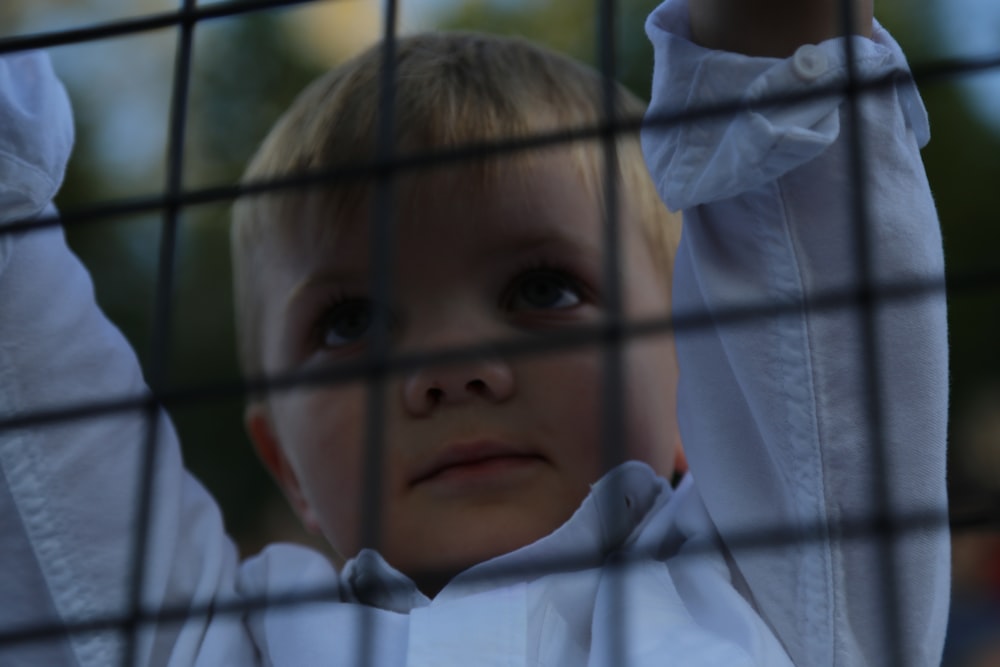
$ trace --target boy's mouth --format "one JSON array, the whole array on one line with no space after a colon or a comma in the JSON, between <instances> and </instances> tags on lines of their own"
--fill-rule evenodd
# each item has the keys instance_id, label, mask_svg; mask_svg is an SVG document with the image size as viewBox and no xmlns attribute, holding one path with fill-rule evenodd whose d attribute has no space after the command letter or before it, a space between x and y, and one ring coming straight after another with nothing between
<instances>
[{"instance_id":1,"label":"boy's mouth","mask_svg":"<svg viewBox=\"0 0 1000 667\"><path fill-rule=\"evenodd\" d=\"M539 454L494 440L477 440L457 443L450 445L419 468L411 478L410 485L415 486L423 483L473 480L517 470L528 466L532 466L544 460Z\"/></svg>"}]
</instances>

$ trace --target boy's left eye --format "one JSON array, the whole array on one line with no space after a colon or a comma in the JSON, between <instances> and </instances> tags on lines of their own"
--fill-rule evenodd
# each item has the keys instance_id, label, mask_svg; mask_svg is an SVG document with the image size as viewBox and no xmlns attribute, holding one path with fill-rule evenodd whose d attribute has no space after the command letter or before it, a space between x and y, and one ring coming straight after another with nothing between
<instances>
[{"instance_id":1,"label":"boy's left eye","mask_svg":"<svg viewBox=\"0 0 1000 667\"><path fill-rule=\"evenodd\" d=\"M559 271L538 269L526 272L517 278L511 287L505 300L508 308L514 310L551 309L567 309L579 305L582 301L581 291L573 280Z\"/></svg>"},{"instance_id":2,"label":"boy's left eye","mask_svg":"<svg viewBox=\"0 0 1000 667\"><path fill-rule=\"evenodd\" d=\"M322 347L333 349L343 347L360 340L366 336L372 323L371 303L366 299L356 298L350 298L341 300L332 305L322 317L317 326L317 334Z\"/></svg>"}]
</instances>

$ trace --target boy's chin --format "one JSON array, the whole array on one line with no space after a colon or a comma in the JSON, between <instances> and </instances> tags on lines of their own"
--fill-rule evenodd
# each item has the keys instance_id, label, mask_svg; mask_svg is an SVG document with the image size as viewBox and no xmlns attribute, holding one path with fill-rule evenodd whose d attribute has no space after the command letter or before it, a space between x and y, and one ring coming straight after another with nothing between
<instances>
[{"instance_id":1,"label":"boy's chin","mask_svg":"<svg viewBox=\"0 0 1000 667\"><path fill-rule=\"evenodd\" d=\"M561 521L551 525L520 526L517 530L505 531L494 525L487 535L467 535L467 541L462 541L459 535L450 536L446 544L441 544L436 548L432 545L426 545L424 558L413 558L417 555L411 550L403 559L386 558L393 566L411 578L422 592L431 598L437 595L456 575L476 565L506 554L533 543L549 534L560 525ZM398 560L398 565L392 560Z\"/></svg>"}]
</instances>

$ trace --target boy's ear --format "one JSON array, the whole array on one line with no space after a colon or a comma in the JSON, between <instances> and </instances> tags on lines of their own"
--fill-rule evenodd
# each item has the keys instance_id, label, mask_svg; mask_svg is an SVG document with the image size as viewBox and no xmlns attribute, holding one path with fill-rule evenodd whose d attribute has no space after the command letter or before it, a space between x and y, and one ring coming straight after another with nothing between
<instances>
[{"instance_id":1,"label":"boy's ear","mask_svg":"<svg viewBox=\"0 0 1000 667\"><path fill-rule=\"evenodd\" d=\"M245 428L258 456L284 493L289 502L308 531L314 534L320 534L318 522L303 492L294 470L286 456L276 435L267 406L262 402L257 401L246 406L244 416Z\"/></svg>"}]
</instances>

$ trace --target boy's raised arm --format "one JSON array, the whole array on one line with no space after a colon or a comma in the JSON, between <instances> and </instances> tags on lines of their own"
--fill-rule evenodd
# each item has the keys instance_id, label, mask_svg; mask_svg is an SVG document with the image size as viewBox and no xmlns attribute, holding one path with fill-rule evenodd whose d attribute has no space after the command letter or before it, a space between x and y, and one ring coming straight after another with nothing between
<instances>
[{"instance_id":1,"label":"boy's raised arm","mask_svg":"<svg viewBox=\"0 0 1000 667\"><path fill-rule=\"evenodd\" d=\"M127 636L110 619L127 619L132 610L133 537L140 523L138 477L145 444L149 441L152 414L139 408L51 419L37 418L83 407L140 399L149 394L129 344L97 307L88 273L66 245L60 226L46 226L14 232L3 226L55 213L51 200L60 184L72 141L72 117L66 95L43 53L24 53L0 57L0 563L0 665L59 665L93 667L121 664ZM147 611L202 604L233 589L237 553L226 537L215 503L182 467L178 442L165 414L156 411L157 450L142 602ZM167 653L181 664L192 664L209 643L211 631L204 614L185 621L141 628L131 665L162 664ZM55 632L25 642L14 639L22 633L69 624L109 621L108 628L85 632ZM252 648L231 647L232 663L218 660L204 664L252 664Z\"/></svg>"},{"instance_id":2,"label":"boy's raised arm","mask_svg":"<svg viewBox=\"0 0 1000 667\"><path fill-rule=\"evenodd\" d=\"M650 17L646 28L656 50L653 97L642 143L655 183L670 209L684 209L684 230L674 269L673 306L678 319L708 313L717 326L676 330L680 378L677 403L681 432L693 484L748 590L747 598L797 665L939 665L948 607L949 547L946 523L884 534L876 521L887 514L899 527L918 517L946 515L945 455L948 374L945 298L940 290L903 300L888 298L891 286L940 284L944 275L940 228L918 149L929 139L927 117L898 44L874 21L870 39L853 38L856 71L863 80L894 76L894 85L866 91L858 97L856 115L841 95L826 94L847 83L846 53L841 41L823 41L803 60L796 47L837 35L836 1L748 0L668 0ZM871 284L863 285L851 192L861 186L865 203ZM726 117L667 123L677 111L738 102L743 108ZM849 123L859 129L864 160L863 173L854 175ZM862 288L875 289L879 300L871 313L851 298ZM735 52L791 56L783 59L748 57ZM767 102L785 94L795 101L781 106ZM759 541L761 533L789 538Z\"/></svg>"},{"instance_id":3,"label":"boy's raised arm","mask_svg":"<svg viewBox=\"0 0 1000 667\"><path fill-rule=\"evenodd\" d=\"M843 34L841 5L845 2L852 3L852 33L868 36L872 35L872 0L693 0L690 4L690 19L694 41L707 48L740 53L755 56L786 57L792 54L798 46L808 43L818 43Z\"/></svg>"}]
</instances>

